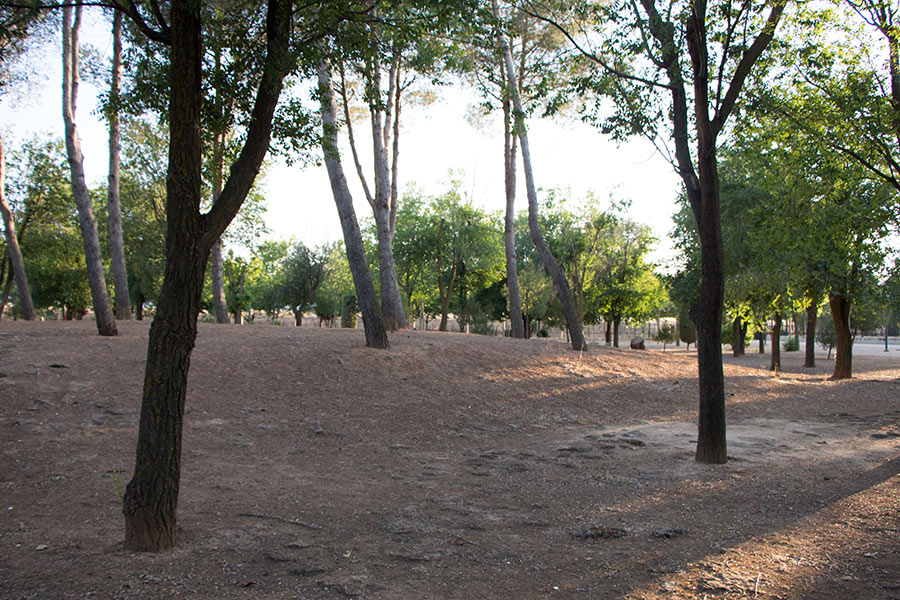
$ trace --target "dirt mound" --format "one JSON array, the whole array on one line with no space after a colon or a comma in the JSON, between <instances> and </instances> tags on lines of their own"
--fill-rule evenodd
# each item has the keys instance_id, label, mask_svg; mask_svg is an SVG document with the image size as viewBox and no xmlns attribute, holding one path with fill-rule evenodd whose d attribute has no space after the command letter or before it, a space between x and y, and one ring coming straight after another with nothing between
<instances>
[{"instance_id":1,"label":"dirt mound","mask_svg":"<svg viewBox=\"0 0 900 600\"><path fill-rule=\"evenodd\" d=\"M857 357L855 380L830 383L825 359L817 370L804 370L798 352L784 355L785 373L776 378L765 370L765 357L726 358L730 463L711 467L693 462L697 394L695 354L593 347L582 355L553 340L528 341L423 332L395 332L390 352L365 349L362 332L304 327L202 325L192 361L184 433L178 547L152 556L124 551L120 496L132 468L148 323L120 322L120 337L100 338L91 323L28 323L3 321L0 325L0 509L0 595L4 598L545 598L899 598L900 582L895 559L900 547L900 361L878 357Z\"/></svg>"}]
</instances>

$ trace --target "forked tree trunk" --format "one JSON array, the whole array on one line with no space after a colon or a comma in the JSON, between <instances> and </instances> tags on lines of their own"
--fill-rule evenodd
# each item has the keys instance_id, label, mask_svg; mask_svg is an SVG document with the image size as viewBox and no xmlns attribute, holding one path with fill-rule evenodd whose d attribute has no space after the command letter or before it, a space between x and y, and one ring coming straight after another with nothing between
<instances>
[{"instance_id":1,"label":"forked tree trunk","mask_svg":"<svg viewBox=\"0 0 900 600\"><path fill-rule=\"evenodd\" d=\"M740 317L735 317L732 326L732 337L733 357L740 357L745 355L745 343L747 326Z\"/></svg>"},{"instance_id":2,"label":"forked tree trunk","mask_svg":"<svg viewBox=\"0 0 900 600\"><path fill-rule=\"evenodd\" d=\"M583 334L582 322L577 310L571 290L564 271L553 256L543 236L539 221L537 195L532 166L529 141L525 124L525 115L517 86L517 79L514 68L511 51L508 41L502 30L498 28L497 37L499 47L503 51L509 92L513 102L516 134L520 142L529 208L528 219L532 240L540 256L544 266L551 278L562 305L571 339L572 346L575 350L586 351L587 347ZM495 19L500 19L498 0L492 0L492 8Z\"/></svg>"},{"instance_id":3,"label":"forked tree trunk","mask_svg":"<svg viewBox=\"0 0 900 600\"><path fill-rule=\"evenodd\" d=\"M17 289L19 301L19 306L26 320L35 320L35 312L25 270L24 261L18 242L13 217L5 195L5 162L3 141L0 135L0 212L3 220L9 258Z\"/></svg>"},{"instance_id":4,"label":"forked tree trunk","mask_svg":"<svg viewBox=\"0 0 900 600\"><path fill-rule=\"evenodd\" d=\"M806 328L805 355L804 367L809 368L813 368L816 366L815 361L815 343L818 308L818 301L812 301L806 308L807 319Z\"/></svg>"},{"instance_id":5,"label":"forked tree trunk","mask_svg":"<svg viewBox=\"0 0 900 600\"><path fill-rule=\"evenodd\" d=\"M362 313L367 346L375 348L387 349L390 345L378 305L350 192L340 161L336 121L332 93L330 68L324 58L318 65L318 78L323 128L323 152L333 194L341 222L347 255L360 309Z\"/></svg>"},{"instance_id":6,"label":"forked tree trunk","mask_svg":"<svg viewBox=\"0 0 900 600\"><path fill-rule=\"evenodd\" d=\"M835 367L831 379L838 380L852 377L852 339L849 324L852 302L844 295L831 294L829 300L835 331Z\"/></svg>"},{"instance_id":7,"label":"forked tree trunk","mask_svg":"<svg viewBox=\"0 0 900 600\"><path fill-rule=\"evenodd\" d=\"M250 189L267 150L271 131L271 122L285 76L292 62L288 53L291 18L290 2L269 0L266 31L267 47L265 62L246 135L246 141L220 197L207 214L200 214L202 149L200 131L202 35L199 12L191 2L172 2L170 6L171 39L170 64L171 89L169 105L170 143L166 204L167 224L165 273L156 316L150 329L134 475L126 487L123 504L126 549L157 552L176 544L176 513L180 476L181 438L190 355L195 341L205 269L212 245L235 216Z\"/></svg>"},{"instance_id":8,"label":"forked tree trunk","mask_svg":"<svg viewBox=\"0 0 900 600\"><path fill-rule=\"evenodd\" d=\"M782 316L780 312L776 312L773 319L772 342L772 348L770 360L770 370L777 373L782 371L781 362L781 351L780 340L782 325Z\"/></svg>"},{"instance_id":9,"label":"forked tree trunk","mask_svg":"<svg viewBox=\"0 0 900 600\"><path fill-rule=\"evenodd\" d=\"M510 317L512 338L525 338L517 271L517 260L515 244L515 206L516 184L515 162L516 154L516 138L513 132L511 120L511 101L505 93L503 101L504 135L504 167L506 204L504 226L504 235L509 313Z\"/></svg>"},{"instance_id":10,"label":"forked tree trunk","mask_svg":"<svg viewBox=\"0 0 900 600\"><path fill-rule=\"evenodd\" d=\"M121 12L115 10L113 25L113 59L111 73L109 127L108 215L110 243L110 259L114 285L114 310L116 319L128 320L132 317L124 248L119 187L120 171L120 161L119 92L122 70L122 48L121 33L123 16Z\"/></svg>"},{"instance_id":11,"label":"forked tree trunk","mask_svg":"<svg viewBox=\"0 0 900 600\"><path fill-rule=\"evenodd\" d=\"M81 17L81 6L75 8L75 18L73 24L71 7L63 7L63 100L62 104L65 129L65 140L70 171L72 192L77 208L85 255L85 262L91 293L96 322L99 334L105 336L117 336L117 329L111 308L103 269L96 223L92 210L92 202L85 181L80 143L75 120L78 80L78 39Z\"/></svg>"}]
</instances>

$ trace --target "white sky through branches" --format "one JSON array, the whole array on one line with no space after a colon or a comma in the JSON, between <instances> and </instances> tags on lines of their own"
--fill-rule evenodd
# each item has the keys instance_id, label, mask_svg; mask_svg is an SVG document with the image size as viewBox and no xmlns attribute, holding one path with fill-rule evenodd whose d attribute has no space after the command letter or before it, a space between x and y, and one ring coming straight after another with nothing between
<instances>
[{"instance_id":1,"label":"white sky through branches","mask_svg":"<svg viewBox=\"0 0 900 600\"><path fill-rule=\"evenodd\" d=\"M579 122L563 123L535 118L528 121L536 180L541 189L568 188L572 209L591 192L604 206L608 198L632 201L630 215L634 220L649 225L660 242L651 258L663 262L674 254L668 239L676 197L681 188L680 180L666 161L646 142L639 139L619 147L592 127ZM463 196L488 211L501 212L504 207L502 125L499 116L488 116L478 129L466 119L478 97L473 90L457 85L438 89L439 101L426 107L404 106L400 140L399 172L401 191L412 185L429 195L439 195L449 190L451 178L461 180ZM311 246L341 239L341 229L324 167L290 167L273 160L262 188L267 201L266 220L274 238L296 238ZM27 58L36 75L0 100L0 126L8 154L33 135L48 133L62 140L60 41L58 33ZM84 80L79 89L77 120L83 148L85 169L90 187L105 184L108 159L107 128L97 112L96 87ZM111 35L105 20L97 18L96 11L89 10L81 40L107 57L111 51ZM371 216L348 151L344 148L344 169L354 195L357 216L361 219ZM366 122L354 125L364 167L371 178L371 130ZM519 208L526 209L524 178L520 171L518 179Z\"/></svg>"}]
</instances>

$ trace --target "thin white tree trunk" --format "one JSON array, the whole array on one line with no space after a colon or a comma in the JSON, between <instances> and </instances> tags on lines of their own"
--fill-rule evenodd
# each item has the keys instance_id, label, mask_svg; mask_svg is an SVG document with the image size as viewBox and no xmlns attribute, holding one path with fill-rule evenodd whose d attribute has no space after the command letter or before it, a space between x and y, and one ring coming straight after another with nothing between
<instances>
[{"instance_id":1,"label":"thin white tree trunk","mask_svg":"<svg viewBox=\"0 0 900 600\"><path fill-rule=\"evenodd\" d=\"M543 237L538 218L538 209L536 188L531 161L530 148L525 124L523 107L517 85L517 79L509 43L502 30L498 28L497 33L498 44L503 52L507 76L508 88L513 102L516 133L520 141L525 176L529 210L528 220L532 240L540 256L545 268L550 275L562 304L573 349L582 351L587 349L583 335L582 324L565 274L553 256ZM496 19L501 19L497 0L491 0L492 10Z\"/></svg>"},{"instance_id":2,"label":"thin white tree trunk","mask_svg":"<svg viewBox=\"0 0 900 600\"><path fill-rule=\"evenodd\" d=\"M504 238L505 247L508 299L508 303L512 338L525 339L524 323L522 317L521 302L517 270L517 260L515 244L515 210L516 176L515 172L516 140L511 123L510 99L505 98L503 103L504 113L504 161L506 202Z\"/></svg>"},{"instance_id":3,"label":"thin white tree trunk","mask_svg":"<svg viewBox=\"0 0 900 600\"><path fill-rule=\"evenodd\" d=\"M214 309L217 323L222 324L227 324L231 322L228 311L224 286L223 251L223 241L220 236L214 243L211 249L210 270ZM225 133L220 133L215 137L213 152L213 174L212 178L213 192L213 204L217 200L222 190L223 180Z\"/></svg>"},{"instance_id":4,"label":"thin white tree trunk","mask_svg":"<svg viewBox=\"0 0 900 600\"><path fill-rule=\"evenodd\" d=\"M122 48L121 33L123 16L121 10L114 11L113 33L113 58L111 74L109 129L108 217L109 221L110 249L111 268L113 273L115 296L114 307L116 319L128 320L132 317L124 248L119 187L120 173L120 129L118 111L119 90L122 72Z\"/></svg>"},{"instance_id":5,"label":"thin white tree trunk","mask_svg":"<svg viewBox=\"0 0 900 600\"><path fill-rule=\"evenodd\" d=\"M389 74L389 83L388 100L384 109L378 107L371 109L371 117L375 180L374 213L378 242L380 291L382 311L385 327L391 330L407 328L392 249L393 236L390 225L391 221L391 180L387 149L390 142L395 77L396 61L392 61ZM373 86L377 93L381 94L381 64L376 58L373 70Z\"/></svg>"},{"instance_id":6,"label":"thin white tree trunk","mask_svg":"<svg viewBox=\"0 0 900 600\"><path fill-rule=\"evenodd\" d=\"M83 166L83 159L75 120L78 80L78 36L80 28L81 6L75 8L75 19L72 23L72 7L63 7L63 116L65 127L65 139L71 178L72 192L78 211L85 253L85 261L98 331L100 335L109 336L117 335L117 329L111 308L102 265L96 221L92 212L92 202L85 181Z\"/></svg>"},{"instance_id":7,"label":"thin white tree trunk","mask_svg":"<svg viewBox=\"0 0 900 600\"><path fill-rule=\"evenodd\" d=\"M26 320L35 320L35 312L26 275L23 259L16 234L14 220L5 196L5 160L2 136L0 136L0 212L3 220L8 252L16 284L19 300L19 307Z\"/></svg>"}]
</instances>

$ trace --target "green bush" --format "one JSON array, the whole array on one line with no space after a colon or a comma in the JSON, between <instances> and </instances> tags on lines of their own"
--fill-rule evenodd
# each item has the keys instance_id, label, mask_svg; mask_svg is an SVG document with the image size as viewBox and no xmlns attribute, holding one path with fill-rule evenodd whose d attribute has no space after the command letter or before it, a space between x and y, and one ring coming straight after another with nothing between
<instances>
[{"instance_id":1,"label":"green bush","mask_svg":"<svg viewBox=\"0 0 900 600\"><path fill-rule=\"evenodd\" d=\"M794 352L799 350L799 339L794 336L790 336L784 341L783 346L783 350L786 352Z\"/></svg>"},{"instance_id":2,"label":"green bush","mask_svg":"<svg viewBox=\"0 0 900 600\"><path fill-rule=\"evenodd\" d=\"M341 327L346 328L355 329L357 326L357 319L358 305L355 295L349 294L342 299L341 308Z\"/></svg>"}]
</instances>

